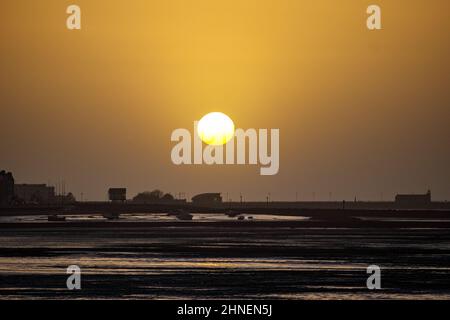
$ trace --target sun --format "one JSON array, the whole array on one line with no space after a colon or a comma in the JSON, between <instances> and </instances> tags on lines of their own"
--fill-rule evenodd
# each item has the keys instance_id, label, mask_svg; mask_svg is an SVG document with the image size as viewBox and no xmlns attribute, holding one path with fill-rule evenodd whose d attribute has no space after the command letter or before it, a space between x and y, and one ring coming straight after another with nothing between
<instances>
[{"instance_id":1,"label":"sun","mask_svg":"<svg viewBox=\"0 0 450 320\"><path fill-rule=\"evenodd\" d=\"M219 112L212 112L203 116L198 123L197 130L198 135L202 141L209 145L222 145L227 143L234 135L235 127L232 119L223 113Z\"/></svg>"}]
</instances>

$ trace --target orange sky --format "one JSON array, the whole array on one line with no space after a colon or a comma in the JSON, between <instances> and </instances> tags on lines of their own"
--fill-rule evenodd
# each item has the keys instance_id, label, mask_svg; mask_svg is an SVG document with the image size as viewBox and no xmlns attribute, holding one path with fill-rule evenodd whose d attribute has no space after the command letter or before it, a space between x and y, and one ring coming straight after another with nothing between
<instances>
[{"instance_id":1,"label":"orange sky","mask_svg":"<svg viewBox=\"0 0 450 320\"><path fill-rule=\"evenodd\" d=\"M299 199L328 199L330 191L334 200L354 199L391 199L396 192L424 192L431 187L435 199L450 199L450 79L449 2L445 0L423 0L369 1L231 0L99 1L16 0L3 2L0 16L1 50L0 71L0 169L12 170L18 182L39 183L63 179L77 197L83 192L85 199L105 199L107 187L126 186L130 197L140 191L158 188L171 193L186 192L189 197L199 192L220 191L238 201L240 191L246 199L262 200L269 191L274 200ZM275 176L259 176L259 166L174 166L170 159L170 133L177 128L192 128L193 122L212 110L229 114L239 128L280 128L280 173ZM383 30L374 32L365 29L366 9L369 4L378 4L382 7ZM66 30L66 6L77 3L82 9L82 31Z\"/></svg>"}]
</instances>

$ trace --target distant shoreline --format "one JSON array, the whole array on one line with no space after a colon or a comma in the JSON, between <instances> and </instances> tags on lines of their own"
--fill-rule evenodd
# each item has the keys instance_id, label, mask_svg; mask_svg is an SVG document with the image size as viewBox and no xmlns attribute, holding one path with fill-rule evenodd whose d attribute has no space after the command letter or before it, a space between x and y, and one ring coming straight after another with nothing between
<instances>
[{"instance_id":1,"label":"distant shoreline","mask_svg":"<svg viewBox=\"0 0 450 320\"><path fill-rule=\"evenodd\" d=\"M277 230L284 229L325 228L375 229L406 229L410 228L427 229L450 229L450 218L444 219L438 221L430 219L392 220L385 220L378 217L371 220L367 220L356 218L332 219L289 221L239 221L235 220L210 222L190 221L167 221L135 222L115 220L113 221L87 221L47 222L14 222L0 223L0 230L5 229L47 229L51 230L60 229L163 229L169 228L184 229L189 232L201 229L230 229L249 230L277 228Z\"/></svg>"}]
</instances>

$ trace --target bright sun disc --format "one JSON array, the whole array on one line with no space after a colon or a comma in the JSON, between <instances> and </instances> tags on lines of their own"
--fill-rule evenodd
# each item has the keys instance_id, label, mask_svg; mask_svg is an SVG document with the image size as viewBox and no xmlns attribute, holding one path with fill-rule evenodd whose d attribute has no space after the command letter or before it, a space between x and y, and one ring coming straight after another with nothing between
<instances>
[{"instance_id":1,"label":"bright sun disc","mask_svg":"<svg viewBox=\"0 0 450 320\"><path fill-rule=\"evenodd\" d=\"M230 117L220 112L213 112L205 115L201 119L198 123L197 130L198 135L203 142L210 145L222 145L227 143L234 135L234 131L235 129L234 124Z\"/></svg>"}]
</instances>

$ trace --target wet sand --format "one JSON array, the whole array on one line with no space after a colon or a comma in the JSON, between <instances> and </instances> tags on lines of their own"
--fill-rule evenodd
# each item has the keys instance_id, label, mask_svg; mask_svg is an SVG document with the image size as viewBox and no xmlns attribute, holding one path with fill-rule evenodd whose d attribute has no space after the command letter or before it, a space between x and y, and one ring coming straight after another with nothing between
<instances>
[{"instance_id":1,"label":"wet sand","mask_svg":"<svg viewBox=\"0 0 450 320\"><path fill-rule=\"evenodd\" d=\"M447 221L375 221L350 220L337 223L328 221L246 221L202 222L107 222L33 223L0 223L0 299L254 299L450 299L450 229ZM82 291L70 291L66 289L66 267L73 264L79 265L82 270ZM371 291L366 288L366 267L374 263L382 268L382 290Z\"/></svg>"}]
</instances>

